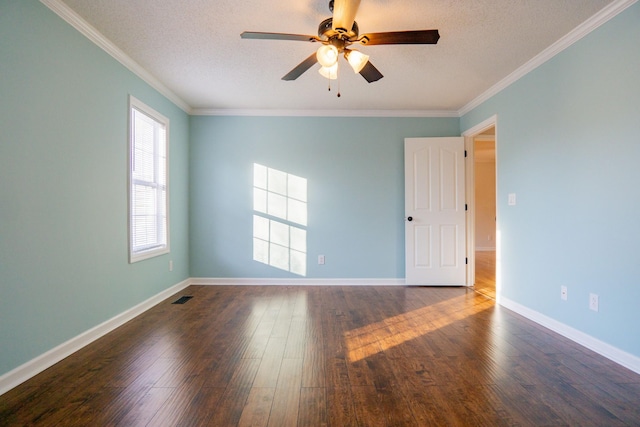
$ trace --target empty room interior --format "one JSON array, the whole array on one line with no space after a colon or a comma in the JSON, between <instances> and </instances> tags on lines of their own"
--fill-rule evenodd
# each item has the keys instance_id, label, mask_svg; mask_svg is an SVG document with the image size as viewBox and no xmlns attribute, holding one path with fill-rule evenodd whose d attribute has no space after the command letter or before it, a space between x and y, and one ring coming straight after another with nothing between
<instances>
[{"instance_id":1,"label":"empty room interior","mask_svg":"<svg viewBox=\"0 0 640 427\"><path fill-rule=\"evenodd\" d=\"M640 156L640 5L637 0L447 1L291 0L276 2L194 1L0 0L0 425L424 426L435 425L640 425L640 301L640 168L633 165Z\"/></svg>"}]
</instances>

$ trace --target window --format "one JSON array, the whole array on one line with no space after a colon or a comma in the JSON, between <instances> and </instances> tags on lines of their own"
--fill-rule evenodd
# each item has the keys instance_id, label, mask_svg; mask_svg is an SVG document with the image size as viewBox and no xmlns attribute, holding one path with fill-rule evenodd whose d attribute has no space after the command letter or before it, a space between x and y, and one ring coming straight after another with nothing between
<instances>
[{"instance_id":1,"label":"window","mask_svg":"<svg viewBox=\"0 0 640 427\"><path fill-rule=\"evenodd\" d=\"M169 120L133 97L130 97L129 176L129 251L131 263L169 252L168 225L168 192L167 161Z\"/></svg>"}]
</instances>

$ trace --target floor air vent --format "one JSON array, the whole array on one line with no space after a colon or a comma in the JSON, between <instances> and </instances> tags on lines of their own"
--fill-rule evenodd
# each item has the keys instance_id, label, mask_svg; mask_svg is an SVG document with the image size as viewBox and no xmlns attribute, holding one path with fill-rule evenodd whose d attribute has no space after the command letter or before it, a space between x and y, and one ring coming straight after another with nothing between
<instances>
[{"instance_id":1,"label":"floor air vent","mask_svg":"<svg viewBox=\"0 0 640 427\"><path fill-rule=\"evenodd\" d=\"M192 298L194 297L192 296L182 296L177 300L172 303L173 304L183 304L185 303Z\"/></svg>"}]
</instances>

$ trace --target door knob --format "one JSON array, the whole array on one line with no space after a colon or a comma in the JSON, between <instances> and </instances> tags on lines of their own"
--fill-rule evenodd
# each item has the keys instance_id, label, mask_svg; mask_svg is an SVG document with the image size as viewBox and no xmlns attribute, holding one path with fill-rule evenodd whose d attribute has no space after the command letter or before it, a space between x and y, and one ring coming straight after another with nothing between
<instances>
[{"instance_id":1,"label":"door knob","mask_svg":"<svg viewBox=\"0 0 640 427\"><path fill-rule=\"evenodd\" d=\"M410 215L407 219L408 221L412 221L413 219Z\"/></svg>"}]
</instances>

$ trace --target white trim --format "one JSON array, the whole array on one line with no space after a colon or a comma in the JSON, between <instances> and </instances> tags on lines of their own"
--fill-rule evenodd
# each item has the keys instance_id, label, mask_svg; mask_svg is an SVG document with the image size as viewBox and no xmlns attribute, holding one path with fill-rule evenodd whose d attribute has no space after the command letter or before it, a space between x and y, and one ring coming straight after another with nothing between
<instances>
[{"instance_id":1,"label":"white trim","mask_svg":"<svg viewBox=\"0 0 640 427\"><path fill-rule=\"evenodd\" d=\"M161 255L170 253L170 166L170 123L169 119L157 111L131 95L129 95L129 109L128 113L129 121L129 146L128 169L128 223L129 245L129 262L132 263L152 258ZM133 171L134 167L133 160L133 155L135 142L134 127L134 109L163 126L165 131L165 159L164 164L165 180L164 184L165 188L165 199L164 203L165 219L165 231L166 235L164 244L158 247L144 251L140 250L134 252L133 248L134 244L132 221L132 214L133 208L132 203ZM158 157L157 152L154 152L154 157L157 161Z\"/></svg>"},{"instance_id":2,"label":"white trim","mask_svg":"<svg viewBox=\"0 0 640 427\"><path fill-rule=\"evenodd\" d=\"M193 109L190 114L200 116L255 116L294 117L298 116L307 117L399 117L406 118L415 117L419 118L450 117L455 118L459 117L458 111L442 110L338 110L297 110L275 109Z\"/></svg>"},{"instance_id":3,"label":"white trim","mask_svg":"<svg viewBox=\"0 0 640 427\"><path fill-rule=\"evenodd\" d=\"M599 354L639 374L640 374L640 358L582 332L513 301L503 296L499 304L510 310L527 318Z\"/></svg>"},{"instance_id":4,"label":"white trim","mask_svg":"<svg viewBox=\"0 0 640 427\"><path fill-rule=\"evenodd\" d=\"M405 286L405 279L289 279L255 278L192 278L183 281L165 290L129 309L67 341L14 369L0 376L0 396L10 390L129 321L180 291L191 285L276 285L333 286ZM635 372L640 374L640 358L601 341L506 298L502 297L498 304L580 344L613 361Z\"/></svg>"},{"instance_id":5,"label":"white trim","mask_svg":"<svg viewBox=\"0 0 640 427\"><path fill-rule=\"evenodd\" d=\"M338 279L284 278L280 279L274 278L191 278L190 285L196 285L217 286L222 285L245 286L245 285L268 286L276 286L280 285L285 286L405 286L405 279L392 278L388 279L367 279L357 278L359 279L347 278Z\"/></svg>"},{"instance_id":6,"label":"white trim","mask_svg":"<svg viewBox=\"0 0 640 427\"><path fill-rule=\"evenodd\" d=\"M475 147L474 140L476 136L491 128L495 128L495 133L492 138L496 143L496 195L497 193L497 174L498 170L497 155L497 134L498 128L497 124L498 116L494 115L461 133L465 140L465 147L467 154L465 163L466 197L468 206L466 227L467 231L467 286L472 287L475 281L475 250L471 250L476 246L475 231L475 191L473 190L475 185ZM500 301L500 288L498 278L499 273L497 263L496 266L496 301ZM497 213L496 211L496 229L498 229ZM499 254L496 252L497 260Z\"/></svg>"},{"instance_id":7,"label":"white trim","mask_svg":"<svg viewBox=\"0 0 640 427\"><path fill-rule=\"evenodd\" d=\"M492 127L497 126L497 121L498 117L496 113L494 115L486 119L480 123L468 129L462 133L462 136L475 138L479 134L483 132ZM496 134L493 137L494 141L497 137L497 129L495 130Z\"/></svg>"},{"instance_id":8,"label":"white trim","mask_svg":"<svg viewBox=\"0 0 640 427\"><path fill-rule=\"evenodd\" d=\"M6 373L0 377L0 395L1 395L55 364L77 351L129 321L176 293L190 285L190 280L187 279L167 289L102 323L80 334Z\"/></svg>"},{"instance_id":9,"label":"white trim","mask_svg":"<svg viewBox=\"0 0 640 427\"><path fill-rule=\"evenodd\" d=\"M188 114L194 115L227 116L297 116L322 117L461 117L573 44L637 2L639 0L617 0L605 7L597 13L483 93L456 111L444 110L303 110L221 109L193 109L184 101L159 80L141 66L60 0L39 0L47 7L86 37Z\"/></svg>"},{"instance_id":10,"label":"white trim","mask_svg":"<svg viewBox=\"0 0 640 427\"><path fill-rule=\"evenodd\" d=\"M47 7L78 31L151 86L188 114L195 115L228 116L278 116L345 117L461 117L579 40L637 2L639 0L622 0L614 1L543 51L457 111L441 110L283 110L240 109L236 110L218 109L193 109L183 100L160 81L136 62L65 4L60 0L39 0Z\"/></svg>"},{"instance_id":11,"label":"white trim","mask_svg":"<svg viewBox=\"0 0 640 427\"><path fill-rule=\"evenodd\" d=\"M605 7L586 21L579 25L570 32L537 55L483 93L461 108L458 112L459 117L463 116L486 101L490 98L569 47L638 1L639 0L617 0Z\"/></svg>"},{"instance_id":12,"label":"white trim","mask_svg":"<svg viewBox=\"0 0 640 427\"><path fill-rule=\"evenodd\" d=\"M192 108L177 95L144 68L136 62L68 6L60 0L40 0L43 4L96 45L102 49L132 72L159 92L184 111L189 114Z\"/></svg>"}]
</instances>

